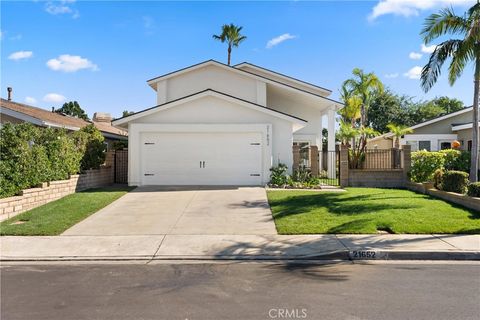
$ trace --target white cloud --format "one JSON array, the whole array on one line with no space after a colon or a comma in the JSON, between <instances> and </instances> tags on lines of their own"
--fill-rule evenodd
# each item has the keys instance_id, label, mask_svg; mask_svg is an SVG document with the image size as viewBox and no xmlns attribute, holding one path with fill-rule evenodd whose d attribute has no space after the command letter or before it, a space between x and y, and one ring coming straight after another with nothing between
<instances>
[{"instance_id":1,"label":"white cloud","mask_svg":"<svg viewBox=\"0 0 480 320\"><path fill-rule=\"evenodd\" d=\"M73 8L72 5L75 1L76 0L62 0L60 1L49 1L45 3L45 11L50 14L54 15L71 14L74 19L78 18L79 16L79 11Z\"/></svg>"},{"instance_id":2,"label":"white cloud","mask_svg":"<svg viewBox=\"0 0 480 320\"><path fill-rule=\"evenodd\" d=\"M416 66L412 68L402 75L410 79L420 79L421 74L422 70L422 67L418 66Z\"/></svg>"},{"instance_id":3,"label":"white cloud","mask_svg":"<svg viewBox=\"0 0 480 320\"><path fill-rule=\"evenodd\" d=\"M82 69L90 69L93 71L98 71L98 66L87 59L80 56L76 56L65 54L58 57L59 58L54 58L47 61L46 65L51 69L55 71L71 72L75 72Z\"/></svg>"},{"instance_id":4,"label":"white cloud","mask_svg":"<svg viewBox=\"0 0 480 320\"><path fill-rule=\"evenodd\" d=\"M25 103L34 105L38 102L37 101L35 98L27 96L25 99Z\"/></svg>"},{"instance_id":5,"label":"white cloud","mask_svg":"<svg viewBox=\"0 0 480 320\"><path fill-rule=\"evenodd\" d=\"M389 79L396 78L400 75L397 73L391 73L389 74L385 74L385 78Z\"/></svg>"},{"instance_id":6,"label":"white cloud","mask_svg":"<svg viewBox=\"0 0 480 320\"><path fill-rule=\"evenodd\" d=\"M452 6L456 5L467 6L474 4L477 0L380 0L374 7L368 18L371 21L383 15L391 14L401 16L407 17L412 16L418 16L422 10L429 10L437 8Z\"/></svg>"},{"instance_id":7,"label":"white cloud","mask_svg":"<svg viewBox=\"0 0 480 320\"><path fill-rule=\"evenodd\" d=\"M421 59L423 55L420 53L414 52L410 52L409 57L409 58L413 60L417 60Z\"/></svg>"},{"instance_id":8,"label":"white cloud","mask_svg":"<svg viewBox=\"0 0 480 320\"><path fill-rule=\"evenodd\" d=\"M287 40L293 39L297 38L297 36L289 34L290 33L285 33L268 41L265 47L269 49Z\"/></svg>"},{"instance_id":9,"label":"white cloud","mask_svg":"<svg viewBox=\"0 0 480 320\"><path fill-rule=\"evenodd\" d=\"M55 93L50 93L48 94L47 94L43 97L43 101L53 103L61 103L65 101L66 99L63 95Z\"/></svg>"},{"instance_id":10,"label":"white cloud","mask_svg":"<svg viewBox=\"0 0 480 320\"><path fill-rule=\"evenodd\" d=\"M17 61L19 60L31 58L33 56L33 52L31 51L18 51L9 55L8 59Z\"/></svg>"},{"instance_id":11,"label":"white cloud","mask_svg":"<svg viewBox=\"0 0 480 320\"><path fill-rule=\"evenodd\" d=\"M5 31L1 30L0 31L0 40L3 40L5 33Z\"/></svg>"},{"instance_id":12,"label":"white cloud","mask_svg":"<svg viewBox=\"0 0 480 320\"><path fill-rule=\"evenodd\" d=\"M435 45L426 46L425 44L421 44L421 51L424 53L433 53L435 50L437 46Z\"/></svg>"}]
</instances>

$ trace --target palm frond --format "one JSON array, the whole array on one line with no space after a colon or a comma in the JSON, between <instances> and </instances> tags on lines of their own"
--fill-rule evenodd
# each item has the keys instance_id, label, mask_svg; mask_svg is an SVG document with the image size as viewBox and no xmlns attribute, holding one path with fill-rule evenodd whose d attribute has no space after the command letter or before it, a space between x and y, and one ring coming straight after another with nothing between
<instances>
[{"instance_id":1,"label":"palm frond","mask_svg":"<svg viewBox=\"0 0 480 320\"><path fill-rule=\"evenodd\" d=\"M466 66L469 62L473 62L475 59L475 41L473 36L472 36L460 42L456 50L449 67L449 71L448 78L450 85L453 85L456 81L462 74Z\"/></svg>"},{"instance_id":2,"label":"palm frond","mask_svg":"<svg viewBox=\"0 0 480 320\"><path fill-rule=\"evenodd\" d=\"M448 40L438 45L435 50L431 55L427 64L423 68L421 74L421 86L425 92L431 89L436 82L441 72L441 69L446 60L454 55L458 47L462 42L462 40L455 39L457 40Z\"/></svg>"},{"instance_id":3,"label":"palm frond","mask_svg":"<svg viewBox=\"0 0 480 320\"><path fill-rule=\"evenodd\" d=\"M423 38L423 40L426 44L439 37L446 34L466 34L469 28L469 24L467 19L465 17L457 16L454 12L452 8L447 8L442 10L438 13L431 14L425 21L424 26L420 34Z\"/></svg>"}]
</instances>

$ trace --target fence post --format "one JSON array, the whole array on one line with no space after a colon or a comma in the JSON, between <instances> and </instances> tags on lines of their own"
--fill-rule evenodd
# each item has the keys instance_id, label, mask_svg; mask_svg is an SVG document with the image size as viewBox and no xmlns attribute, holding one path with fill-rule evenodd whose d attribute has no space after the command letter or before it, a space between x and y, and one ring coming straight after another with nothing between
<instances>
[{"instance_id":1,"label":"fence post","mask_svg":"<svg viewBox=\"0 0 480 320\"><path fill-rule=\"evenodd\" d=\"M404 180L404 183L407 183L409 181L408 172L410 171L411 167L411 145L403 145L402 148L402 164Z\"/></svg>"},{"instance_id":2,"label":"fence post","mask_svg":"<svg viewBox=\"0 0 480 320\"><path fill-rule=\"evenodd\" d=\"M339 170L340 172L339 181L340 187L347 187L349 183L349 173L348 152L348 148L345 146L341 146L340 149L340 166Z\"/></svg>"},{"instance_id":3,"label":"fence post","mask_svg":"<svg viewBox=\"0 0 480 320\"><path fill-rule=\"evenodd\" d=\"M309 149L310 153L310 164L311 172L313 176L317 177L319 173L319 154L318 147L313 145L312 147L311 145Z\"/></svg>"},{"instance_id":4,"label":"fence post","mask_svg":"<svg viewBox=\"0 0 480 320\"><path fill-rule=\"evenodd\" d=\"M293 158L293 171L298 170L300 162L300 147L298 144L292 146Z\"/></svg>"}]
</instances>

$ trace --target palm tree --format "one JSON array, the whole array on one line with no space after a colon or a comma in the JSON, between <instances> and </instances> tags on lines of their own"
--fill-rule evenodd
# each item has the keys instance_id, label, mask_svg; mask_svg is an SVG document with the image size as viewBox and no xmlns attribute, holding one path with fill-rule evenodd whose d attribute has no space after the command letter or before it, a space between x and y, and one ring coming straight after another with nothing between
<instances>
[{"instance_id":1,"label":"palm tree","mask_svg":"<svg viewBox=\"0 0 480 320\"><path fill-rule=\"evenodd\" d=\"M350 122L352 127L355 127L357 122L361 117L361 107L362 101L359 96L353 94L353 92L348 89L344 83L341 89L340 96L341 94L341 99L344 103L344 106L339 112L344 122Z\"/></svg>"},{"instance_id":2,"label":"palm tree","mask_svg":"<svg viewBox=\"0 0 480 320\"><path fill-rule=\"evenodd\" d=\"M413 131L412 129L406 126L402 125L398 125L391 123L387 125L387 127L394 136L395 138L395 148L399 149L400 147L400 138L406 134L412 133Z\"/></svg>"},{"instance_id":3,"label":"palm tree","mask_svg":"<svg viewBox=\"0 0 480 320\"><path fill-rule=\"evenodd\" d=\"M377 76L373 73L364 73L362 69L356 68L351 71L355 78L347 79L342 85L356 96L360 97L361 101L360 109L361 116L360 121L360 125L363 126L366 124L366 114L371 102L375 91L383 92L383 85Z\"/></svg>"},{"instance_id":4,"label":"palm tree","mask_svg":"<svg viewBox=\"0 0 480 320\"><path fill-rule=\"evenodd\" d=\"M457 16L451 8L444 9L437 13L431 15L425 20L424 27L421 33L425 44L429 44L433 40L446 35L456 35L455 39L446 40L439 44L431 55L428 62L422 70L421 77L421 86L427 92L436 83L441 72L441 69L446 60L451 58L450 64L448 68L448 79L451 87L461 75L467 65L471 63L474 65L474 87L472 144L470 177L470 181L474 182L478 180L479 135L478 123L480 80L480 5L478 2L462 16Z\"/></svg>"},{"instance_id":5,"label":"palm tree","mask_svg":"<svg viewBox=\"0 0 480 320\"><path fill-rule=\"evenodd\" d=\"M230 65L231 61L231 55L232 47L238 47L240 43L244 41L247 37L242 35L240 33L243 27L239 27L233 24L228 25L226 24L222 26L222 33L219 35L213 35L213 38L222 42L222 43L227 42L228 44L228 65Z\"/></svg>"}]
</instances>

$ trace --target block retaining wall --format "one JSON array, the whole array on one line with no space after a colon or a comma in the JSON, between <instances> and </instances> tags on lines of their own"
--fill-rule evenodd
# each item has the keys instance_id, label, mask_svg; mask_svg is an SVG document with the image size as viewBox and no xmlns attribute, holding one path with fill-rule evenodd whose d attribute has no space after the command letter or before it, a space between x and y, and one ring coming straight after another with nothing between
<instances>
[{"instance_id":1,"label":"block retaining wall","mask_svg":"<svg viewBox=\"0 0 480 320\"><path fill-rule=\"evenodd\" d=\"M114 183L114 168L111 161L114 157L107 153L106 164L99 169L88 170L84 173L77 175L73 175L67 180L52 181L43 183L38 187L23 190L19 195L0 199L0 221L8 219L14 216L47 203L61 198L67 195L83 190L110 185Z\"/></svg>"}]
</instances>

